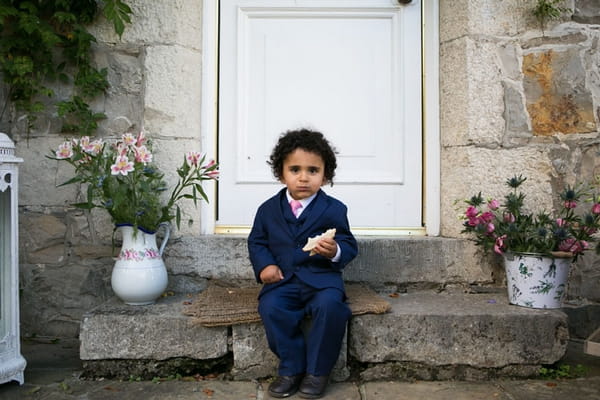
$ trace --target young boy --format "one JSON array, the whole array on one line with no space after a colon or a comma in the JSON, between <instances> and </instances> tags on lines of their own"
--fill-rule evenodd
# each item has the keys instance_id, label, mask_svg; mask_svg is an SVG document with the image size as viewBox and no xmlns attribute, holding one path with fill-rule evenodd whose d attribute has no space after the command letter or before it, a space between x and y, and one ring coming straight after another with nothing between
<instances>
[{"instance_id":1,"label":"young boy","mask_svg":"<svg viewBox=\"0 0 600 400\"><path fill-rule=\"evenodd\" d=\"M258 282L264 284L259 296L259 310L265 329L270 349L279 357L278 377L269 385L269 395L280 398L290 396L299 390L300 396L306 398L319 398L324 394L329 375L338 358L347 322L351 314L345 296L342 270L357 254L357 243L349 228L346 205L322 192L321 186L332 182L337 164L334 150L321 133L305 129L287 132L281 136L270 157L269 163L276 178L287 186L259 207L248 239L249 255ZM324 233L335 227L335 237L319 239L311 252L302 251L308 239ZM312 324L306 340L301 329L301 323L306 314L311 316Z\"/></svg>"}]
</instances>

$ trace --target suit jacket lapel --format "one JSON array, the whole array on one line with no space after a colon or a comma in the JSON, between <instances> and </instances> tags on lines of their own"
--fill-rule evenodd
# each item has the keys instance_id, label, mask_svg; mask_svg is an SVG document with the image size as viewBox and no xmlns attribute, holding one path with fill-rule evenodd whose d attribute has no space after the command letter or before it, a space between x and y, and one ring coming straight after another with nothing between
<instances>
[{"instance_id":1,"label":"suit jacket lapel","mask_svg":"<svg viewBox=\"0 0 600 400\"><path fill-rule=\"evenodd\" d=\"M289 211L289 217L294 218L290 208L288 205L286 195L286 188L283 188L279 193L276 200L273 205L276 208L272 214L276 216L276 222L281 225L285 226L290 238L293 238L295 235L294 229L287 220L285 213Z\"/></svg>"},{"instance_id":2,"label":"suit jacket lapel","mask_svg":"<svg viewBox=\"0 0 600 400\"><path fill-rule=\"evenodd\" d=\"M320 189L318 194L315 198L310 206L311 208L310 212L306 215L306 219L297 234L299 236L303 235L306 231L310 230L313 225L318 222L322 214L324 213L328 206L328 203L325 195L323 191Z\"/></svg>"}]
</instances>

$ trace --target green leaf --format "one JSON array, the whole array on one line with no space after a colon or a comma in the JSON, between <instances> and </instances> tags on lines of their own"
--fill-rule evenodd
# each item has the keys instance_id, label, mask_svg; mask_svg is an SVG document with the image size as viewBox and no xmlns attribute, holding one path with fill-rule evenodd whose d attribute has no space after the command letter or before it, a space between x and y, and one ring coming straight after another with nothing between
<instances>
[{"instance_id":1,"label":"green leaf","mask_svg":"<svg viewBox=\"0 0 600 400\"><path fill-rule=\"evenodd\" d=\"M125 23L130 23L131 21L129 15L132 14L132 11L128 5L124 3L120 0L106 0L104 10L104 14L107 19L112 22L116 33L120 36L118 37L121 38L124 31Z\"/></svg>"}]
</instances>

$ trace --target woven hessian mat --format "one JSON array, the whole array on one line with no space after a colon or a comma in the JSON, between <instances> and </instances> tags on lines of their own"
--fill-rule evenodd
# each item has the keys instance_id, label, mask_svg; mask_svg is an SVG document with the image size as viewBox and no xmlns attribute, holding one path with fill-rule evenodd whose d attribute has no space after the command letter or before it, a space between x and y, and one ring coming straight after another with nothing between
<instances>
[{"instance_id":1,"label":"woven hessian mat","mask_svg":"<svg viewBox=\"0 0 600 400\"><path fill-rule=\"evenodd\" d=\"M223 326L257 322L261 320L257 310L258 306L258 297L261 287L237 288L210 285L203 291L188 305L183 310L184 315L191 316L192 322L208 327ZM379 296L372 290L360 284L346 284L346 294L348 298L348 303L353 315L358 315L370 313L381 314L390 310L391 304Z\"/></svg>"}]
</instances>

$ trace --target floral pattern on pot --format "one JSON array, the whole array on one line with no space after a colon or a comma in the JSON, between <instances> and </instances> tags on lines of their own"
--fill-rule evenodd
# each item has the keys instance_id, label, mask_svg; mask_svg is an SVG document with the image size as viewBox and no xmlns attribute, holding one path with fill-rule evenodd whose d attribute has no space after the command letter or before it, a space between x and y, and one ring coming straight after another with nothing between
<instances>
[{"instance_id":1,"label":"floral pattern on pot","mask_svg":"<svg viewBox=\"0 0 600 400\"><path fill-rule=\"evenodd\" d=\"M142 250L138 250L132 248L128 249L122 249L117 259L120 260L138 261L142 261L145 259L154 259L161 258L160 253L154 249L146 248Z\"/></svg>"},{"instance_id":2,"label":"floral pattern on pot","mask_svg":"<svg viewBox=\"0 0 600 400\"><path fill-rule=\"evenodd\" d=\"M533 308L561 308L565 296L571 258L557 258L549 257L538 254L508 253L504 258L506 273L509 302L516 305Z\"/></svg>"}]
</instances>

